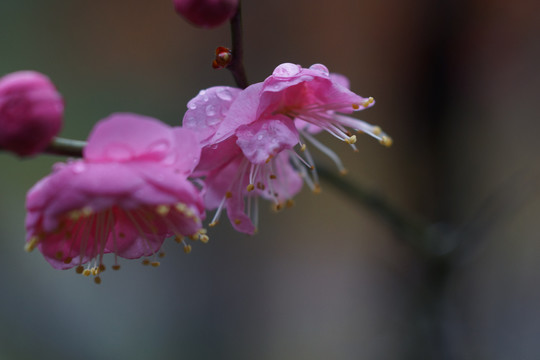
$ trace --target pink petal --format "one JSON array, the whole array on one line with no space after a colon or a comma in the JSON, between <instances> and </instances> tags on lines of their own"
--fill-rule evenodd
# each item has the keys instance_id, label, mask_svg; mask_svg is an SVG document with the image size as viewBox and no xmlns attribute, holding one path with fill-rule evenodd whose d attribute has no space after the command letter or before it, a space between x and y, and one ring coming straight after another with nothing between
<instances>
[{"instance_id":1,"label":"pink petal","mask_svg":"<svg viewBox=\"0 0 540 360\"><path fill-rule=\"evenodd\" d=\"M260 92L263 86L263 83L258 83L248 87L240 93L238 95L227 113L224 119L219 126L215 134L209 143L214 144L220 142L233 135L237 128L242 125L246 125L256 120L257 110L260 99Z\"/></svg>"},{"instance_id":2,"label":"pink petal","mask_svg":"<svg viewBox=\"0 0 540 360\"><path fill-rule=\"evenodd\" d=\"M88 139L88 143L84 150L84 158L91 161L114 161L119 162L123 161L142 160L159 161L164 159L170 152L174 144L174 139L170 127L164 124L158 120L150 117L129 113L115 113L100 121L93 129Z\"/></svg>"},{"instance_id":3,"label":"pink petal","mask_svg":"<svg viewBox=\"0 0 540 360\"><path fill-rule=\"evenodd\" d=\"M293 148L299 141L298 133L292 120L282 115L277 115L270 119L263 119L241 127L237 130L236 134L238 138L237 143L249 161L255 164L263 164L271 157L273 157L283 150Z\"/></svg>"},{"instance_id":4,"label":"pink petal","mask_svg":"<svg viewBox=\"0 0 540 360\"><path fill-rule=\"evenodd\" d=\"M236 88L221 86L217 86L205 90L201 90L197 96L189 101L187 105L188 109L183 119L182 126L192 130L197 133L198 139L203 146L208 144L209 140L215 133L217 129L224 119L227 112L238 95L243 90Z\"/></svg>"}]
</instances>

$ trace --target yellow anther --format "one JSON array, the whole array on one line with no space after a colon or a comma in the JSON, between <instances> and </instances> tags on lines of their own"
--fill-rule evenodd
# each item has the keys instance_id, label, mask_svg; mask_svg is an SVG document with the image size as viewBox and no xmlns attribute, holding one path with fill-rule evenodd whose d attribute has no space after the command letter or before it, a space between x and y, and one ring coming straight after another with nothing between
<instances>
[{"instance_id":1,"label":"yellow anther","mask_svg":"<svg viewBox=\"0 0 540 360\"><path fill-rule=\"evenodd\" d=\"M232 198L233 194L232 196L232 192L228 191L227 191L225 195L225 196L227 199Z\"/></svg>"},{"instance_id":2,"label":"yellow anther","mask_svg":"<svg viewBox=\"0 0 540 360\"><path fill-rule=\"evenodd\" d=\"M261 190L265 190L265 185L263 183L259 182L257 184L257 188Z\"/></svg>"},{"instance_id":3,"label":"yellow anther","mask_svg":"<svg viewBox=\"0 0 540 360\"><path fill-rule=\"evenodd\" d=\"M282 210L283 206L281 203L278 203L274 205L273 209L274 211L278 211Z\"/></svg>"},{"instance_id":4,"label":"yellow anther","mask_svg":"<svg viewBox=\"0 0 540 360\"><path fill-rule=\"evenodd\" d=\"M356 135L353 135L345 139L345 143L346 142L349 144L355 144L357 140L357 139Z\"/></svg>"},{"instance_id":5,"label":"yellow anther","mask_svg":"<svg viewBox=\"0 0 540 360\"><path fill-rule=\"evenodd\" d=\"M64 256L63 252L61 251L57 251L55 254L56 259L61 260Z\"/></svg>"},{"instance_id":6,"label":"yellow anther","mask_svg":"<svg viewBox=\"0 0 540 360\"><path fill-rule=\"evenodd\" d=\"M38 244L40 240L39 237L35 236L33 236L30 240L30 241L26 243L24 248L25 250L25 251L29 252L33 251Z\"/></svg>"},{"instance_id":7,"label":"yellow anther","mask_svg":"<svg viewBox=\"0 0 540 360\"><path fill-rule=\"evenodd\" d=\"M198 232L201 234L206 234L207 233L207 229L203 228L201 228Z\"/></svg>"},{"instance_id":8,"label":"yellow anther","mask_svg":"<svg viewBox=\"0 0 540 360\"><path fill-rule=\"evenodd\" d=\"M74 210L68 213L68 218L72 220L78 220L81 216L81 211L79 210Z\"/></svg>"},{"instance_id":9,"label":"yellow anther","mask_svg":"<svg viewBox=\"0 0 540 360\"><path fill-rule=\"evenodd\" d=\"M175 241L175 242L179 243L183 242L183 237L179 235L177 235L177 237L176 235L174 239Z\"/></svg>"},{"instance_id":10,"label":"yellow anther","mask_svg":"<svg viewBox=\"0 0 540 360\"><path fill-rule=\"evenodd\" d=\"M197 241L199 239L199 235L197 234L193 234L189 236L189 239L195 241Z\"/></svg>"},{"instance_id":11,"label":"yellow anther","mask_svg":"<svg viewBox=\"0 0 540 360\"><path fill-rule=\"evenodd\" d=\"M106 266L103 264L99 264L98 268L100 273L101 272L102 272L106 270Z\"/></svg>"},{"instance_id":12,"label":"yellow anther","mask_svg":"<svg viewBox=\"0 0 540 360\"><path fill-rule=\"evenodd\" d=\"M348 170L344 168L340 170L340 175L344 176L344 175L348 174Z\"/></svg>"},{"instance_id":13,"label":"yellow anther","mask_svg":"<svg viewBox=\"0 0 540 360\"><path fill-rule=\"evenodd\" d=\"M234 223L237 225L241 224L242 221L240 219L236 219L235 218Z\"/></svg>"},{"instance_id":14,"label":"yellow anther","mask_svg":"<svg viewBox=\"0 0 540 360\"><path fill-rule=\"evenodd\" d=\"M389 147L391 146L393 142L391 138L387 136L383 136L380 141L381 144L387 147Z\"/></svg>"},{"instance_id":15,"label":"yellow anther","mask_svg":"<svg viewBox=\"0 0 540 360\"><path fill-rule=\"evenodd\" d=\"M277 176L273 174L272 174L268 177L273 180L277 178Z\"/></svg>"},{"instance_id":16,"label":"yellow anther","mask_svg":"<svg viewBox=\"0 0 540 360\"><path fill-rule=\"evenodd\" d=\"M306 149L306 144L302 144L300 148L300 151L304 152Z\"/></svg>"},{"instance_id":17,"label":"yellow anther","mask_svg":"<svg viewBox=\"0 0 540 360\"><path fill-rule=\"evenodd\" d=\"M293 207L295 203L294 202L292 199L288 199L286 202L286 207L289 208Z\"/></svg>"},{"instance_id":18,"label":"yellow anther","mask_svg":"<svg viewBox=\"0 0 540 360\"><path fill-rule=\"evenodd\" d=\"M199 238L202 243L208 243L209 239L209 237L208 236L203 234L202 236L201 234Z\"/></svg>"},{"instance_id":19,"label":"yellow anther","mask_svg":"<svg viewBox=\"0 0 540 360\"><path fill-rule=\"evenodd\" d=\"M101 284L101 278L98 276L97 275L94 279L95 284Z\"/></svg>"},{"instance_id":20,"label":"yellow anther","mask_svg":"<svg viewBox=\"0 0 540 360\"><path fill-rule=\"evenodd\" d=\"M89 269L85 269L82 274L85 276L89 276L91 274L91 270Z\"/></svg>"},{"instance_id":21,"label":"yellow anther","mask_svg":"<svg viewBox=\"0 0 540 360\"><path fill-rule=\"evenodd\" d=\"M96 276L97 274L98 276L99 270L97 267L93 267L89 270L91 270L92 275Z\"/></svg>"},{"instance_id":22,"label":"yellow anther","mask_svg":"<svg viewBox=\"0 0 540 360\"><path fill-rule=\"evenodd\" d=\"M150 260L146 259L143 259L142 262L142 264L146 266L150 264Z\"/></svg>"},{"instance_id":23,"label":"yellow anther","mask_svg":"<svg viewBox=\"0 0 540 360\"><path fill-rule=\"evenodd\" d=\"M365 107L367 107L373 103L374 101L373 97L370 97L364 101L362 105Z\"/></svg>"},{"instance_id":24,"label":"yellow anther","mask_svg":"<svg viewBox=\"0 0 540 360\"><path fill-rule=\"evenodd\" d=\"M183 203L179 203L175 205L176 210L183 213L188 209L186 205Z\"/></svg>"},{"instance_id":25,"label":"yellow anther","mask_svg":"<svg viewBox=\"0 0 540 360\"><path fill-rule=\"evenodd\" d=\"M192 249L191 245L189 245L185 244L183 249L186 254L189 254L192 250Z\"/></svg>"},{"instance_id":26,"label":"yellow anther","mask_svg":"<svg viewBox=\"0 0 540 360\"><path fill-rule=\"evenodd\" d=\"M215 227L218 223L218 221L215 221L210 223L207 225L210 227Z\"/></svg>"},{"instance_id":27,"label":"yellow anther","mask_svg":"<svg viewBox=\"0 0 540 360\"><path fill-rule=\"evenodd\" d=\"M86 206L88 207L84 207L81 211L83 217L88 217L92 215L93 214L93 210L90 207Z\"/></svg>"},{"instance_id":28,"label":"yellow anther","mask_svg":"<svg viewBox=\"0 0 540 360\"><path fill-rule=\"evenodd\" d=\"M373 134L376 135L381 135L382 133L382 129L378 126L374 126L372 129Z\"/></svg>"},{"instance_id":29,"label":"yellow anther","mask_svg":"<svg viewBox=\"0 0 540 360\"><path fill-rule=\"evenodd\" d=\"M156 211L159 215L164 216L166 216L170 211L170 207L166 205L159 205L158 207L157 205Z\"/></svg>"},{"instance_id":30,"label":"yellow anther","mask_svg":"<svg viewBox=\"0 0 540 360\"><path fill-rule=\"evenodd\" d=\"M66 257L64 260L64 264L70 264L72 262L72 258L70 257Z\"/></svg>"},{"instance_id":31,"label":"yellow anther","mask_svg":"<svg viewBox=\"0 0 540 360\"><path fill-rule=\"evenodd\" d=\"M358 104L352 104L352 108L355 110L358 110L360 107L360 105Z\"/></svg>"},{"instance_id":32,"label":"yellow anther","mask_svg":"<svg viewBox=\"0 0 540 360\"><path fill-rule=\"evenodd\" d=\"M156 267L160 266L160 262L158 261L154 261L150 263L152 267Z\"/></svg>"},{"instance_id":33,"label":"yellow anther","mask_svg":"<svg viewBox=\"0 0 540 360\"><path fill-rule=\"evenodd\" d=\"M272 160L273 156L274 155L270 155L265 161L265 163L268 163Z\"/></svg>"},{"instance_id":34,"label":"yellow anther","mask_svg":"<svg viewBox=\"0 0 540 360\"><path fill-rule=\"evenodd\" d=\"M112 269L115 270L115 271L120 269L120 265L116 264L112 266Z\"/></svg>"},{"instance_id":35,"label":"yellow anther","mask_svg":"<svg viewBox=\"0 0 540 360\"><path fill-rule=\"evenodd\" d=\"M248 192L253 191L255 189L255 185L250 183L246 188Z\"/></svg>"},{"instance_id":36,"label":"yellow anther","mask_svg":"<svg viewBox=\"0 0 540 360\"><path fill-rule=\"evenodd\" d=\"M159 258L164 258L165 256L165 252L161 251L158 255Z\"/></svg>"},{"instance_id":37,"label":"yellow anther","mask_svg":"<svg viewBox=\"0 0 540 360\"><path fill-rule=\"evenodd\" d=\"M75 270L77 274L82 274L84 270L84 267L81 265L79 265Z\"/></svg>"},{"instance_id":38,"label":"yellow anther","mask_svg":"<svg viewBox=\"0 0 540 360\"><path fill-rule=\"evenodd\" d=\"M320 194L322 191L320 184L314 184L313 193L318 194Z\"/></svg>"}]
</instances>

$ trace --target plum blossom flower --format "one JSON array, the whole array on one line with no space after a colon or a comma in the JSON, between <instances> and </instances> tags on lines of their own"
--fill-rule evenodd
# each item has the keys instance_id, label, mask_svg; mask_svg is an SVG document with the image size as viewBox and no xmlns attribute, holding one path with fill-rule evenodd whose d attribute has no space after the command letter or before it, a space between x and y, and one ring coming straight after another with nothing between
<instances>
[{"instance_id":1,"label":"plum blossom flower","mask_svg":"<svg viewBox=\"0 0 540 360\"><path fill-rule=\"evenodd\" d=\"M345 169L337 155L313 137L316 132L325 131L337 138L349 144L356 150L355 143L358 138L347 129L349 128L361 133L365 133L380 141L384 146L390 146L392 142L391 138L382 131L380 127L371 125L347 115L373 106L375 102L373 98L364 98L349 90L349 82L347 78L338 74L331 74L323 64L315 64L308 68L303 68L299 65L285 63L278 66L271 75L264 82L252 85L239 94L226 116L216 131L212 141L218 142L231 136L242 126L248 126L259 121L266 121L277 116L283 116L294 121L299 133L300 143L309 142L330 157L336 164L341 172L345 173ZM311 156L304 146L302 146L308 160Z\"/></svg>"},{"instance_id":2,"label":"plum blossom flower","mask_svg":"<svg viewBox=\"0 0 540 360\"><path fill-rule=\"evenodd\" d=\"M11 151L21 156L29 156L43 151L60 130L62 125L64 105L62 98L48 77L37 72L31 71L20 71L6 75L0 79L0 148Z\"/></svg>"},{"instance_id":3,"label":"plum blossom flower","mask_svg":"<svg viewBox=\"0 0 540 360\"><path fill-rule=\"evenodd\" d=\"M217 130L237 97L243 92L239 89L224 87L215 87L202 91L188 103L188 110L184 116L183 127L196 131L201 145L203 146L201 160L194 173L205 178L203 195L207 209L218 209L210 225L215 226L224 208L234 228L238 231L251 234L256 231L258 218L258 201L260 197L272 201L276 210L292 204L291 198L302 188L302 179L289 161L291 149L298 143L298 132L289 118L279 115L237 128L229 137L217 142L212 141Z\"/></svg>"},{"instance_id":4,"label":"plum blossom flower","mask_svg":"<svg viewBox=\"0 0 540 360\"><path fill-rule=\"evenodd\" d=\"M218 26L233 17L238 7L239 0L173 0L174 5L176 12L185 18L194 25L205 28L213 28Z\"/></svg>"},{"instance_id":5,"label":"plum blossom flower","mask_svg":"<svg viewBox=\"0 0 540 360\"><path fill-rule=\"evenodd\" d=\"M184 251L189 252L191 247L184 242L184 236L204 241L208 240L201 223L205 216L203 203L199 191L187 178L199 161L200 149L193 133L189 129L172 128L152 118L128 113L116 113L99 122L90 135L82 159L54 165L53 173L38 182L28 193L26 205L28 213L26 220L27 237L26 250L37 247L54 268L65 269L76 267L76 272L94 276L97 283L101 281L99 275L105 268L103 257L105 253L115 253L113 269L118 269L117 257L132 259L146 257L142 264L160 265L156 257L165 238L172 236L184 245Z\"/></svg>"}]
</instances>

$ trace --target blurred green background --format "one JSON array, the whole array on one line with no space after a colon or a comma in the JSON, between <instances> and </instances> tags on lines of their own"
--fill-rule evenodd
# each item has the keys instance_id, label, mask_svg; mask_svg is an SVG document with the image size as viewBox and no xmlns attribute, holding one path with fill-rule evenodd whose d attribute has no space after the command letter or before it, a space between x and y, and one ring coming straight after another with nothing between
<instances>
[{"instance_id":1,"label":"blurred green background","mask_svg":"<svg viewBox=\"0 0 540 360\"><path fill-rule=\"evenodd\" d=\"M301 0L243 1L246 65L250 82L263 81L280 62L292 62L307 66L320 62L350 78L352 91L377 99L377 106L360 114L361 119L382 126L395 140L390 150L363 136L358 140L359 153L327 136L322 139L339 153L349 171L347 179L372 189L399 207L434 224L433 230L456 229L434 246L443 254L453 250L452 265L444 277L433 282L431 269L382 220L327 183L318 197L304 189L293 208L278 214L263 210L259 233L252 237L234 233L226 222L210 230L211 242L197 245L189 256L171 241L164 246L167 255L159 268L145 268L137 261L123 261L121 272L105 273L99 286L71 271L53 270L38 252L24 253L24 193L61 158L48 156L22 160L5 153L0 154L0 357L4 359L391 359L540 359L540 235L537 228L540 211L539 174L540 92L540 5L532 1L473 0L463 1L334 0L330 2ZM62 136L84 140L95 122L113 112L128 111L156 117L172 125L179 125L189 99L201 89L216 85L234 85L229 72L210 68L216 46L230 46L228 26L207 30L193 28L174 13L171 1L101 0L0 0L0 75L27 68L48 74L65 98L66 114ZM439 284L433 312L426 308L426 284Z\"/></svg>"}]
</instances>

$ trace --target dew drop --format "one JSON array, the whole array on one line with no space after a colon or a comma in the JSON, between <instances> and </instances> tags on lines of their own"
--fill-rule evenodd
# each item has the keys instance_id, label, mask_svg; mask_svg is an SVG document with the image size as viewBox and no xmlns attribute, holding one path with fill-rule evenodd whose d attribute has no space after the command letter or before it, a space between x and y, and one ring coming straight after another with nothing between
<instances>
[{"instance_id":1,"label":"dew drop","mask_svg":"<svg viewBox=\"0 0 540 360\"><path fill-rule=\"evenodd\" d=\"M105 154L107 158L112 160L121 161L130 159L133 155L131 149L127 146L123 144L110 144L105 150Z\"/></svg>"},{"instance_id":2,"label":"dew drop","mask_svg":"<svg viewBox=\"0 0 540 360\"><path fill-rule=\"evenodd\" d=\"M208 105L206 108L206 115L208 116L212 116L216 115L216 111L215 106L211 105Z\"/></svg>"},{"instance_id":3,"label":"dew drop","mask_svg":"<svg viewBox=\"0 0 540 360\"><path fill-rule=\"evenodd\" d=\"M86 169L86 167L84 163L80 162L76 162L72 168L72 171L77 174L79 174L85 171Z\"/></svg>"},{"instance_id":4,"label":"dew drop","mask_svg":"<svg viewBox=\"0 0 540 360\"><path fill-rule=\"evenodd\" d=\"M213 126L219 123L222 120L218 117L208 117L206 120L206 124L210 126Z\"/></svg>"},{"instance_id":5,"label":"dew drop","mask_svg":"<svg viewBox=\"0 0 540 360\"><path fill-rule=\"evenodd\" d=\"M204 96L203 99L204 102L208 102L209 101L209 97L208 96Z\"/></svg>"},{"instance_id":6,"label":"dew drop","mask_svg":"<svg viewBox=\"0 0 540 360\"><path fill-rule=\"evenodd\" d=\"M188 109L193 110L197 109L197 105L196 105L195 101L190 101L188 104Z\"/></svg>"},{"instance_id":7,"label":"dew drop","mask_svg":"<svg viewBox=\"0 0 540 360\"><path fill-rule=\"evenodd\" d=\"M154 142L148 146L148 152L155 154L162 154L168 151L170 147L169 141L161 139L163 140L158 140Z\"/></svg>"},{"instance_id":8,"label":"dew drop","mask_svg":"<svg viewBox=\"0 0 540 360\"><path fill-rule=\"evenodd\" d=\"M285 63L280 65L273 71L273 76L281 78L288 78L293 77L301 72L301 67L298 65L290 63Z\"/></svg>"},{"instance_id":9,"label":"dew drop","mask_svg":"<svg viewBox=\"0 0 540 360\"><path fill-rule=\"evenodd\" d=\"M321 64L314 64L310 66L310 70L313 70L321 72L323 75L328 76L329 76L329 71L327 67Z\"/></svg>"},{"instance_id":10,"label":"dew drop","mask_svg":"<svg viewBox=\"0 0 540 360\"><path fill-rule=\"evenodd\" d=\"M200 90L199 95L201 95L201 96L206 94L206 90Z\"/></svg>"},{"instance_id":11,"label":"dew drop","mask_svg":"<svg viewBox=\"0 0 540 360\"><path fill-rule=\"evenodd\" d=\"M221 99L222 100L227 101L231 101L232 99L232 95L230 91L226 89L222 89L217 92L217 97Z\"/></svg>"}]
</instances>

